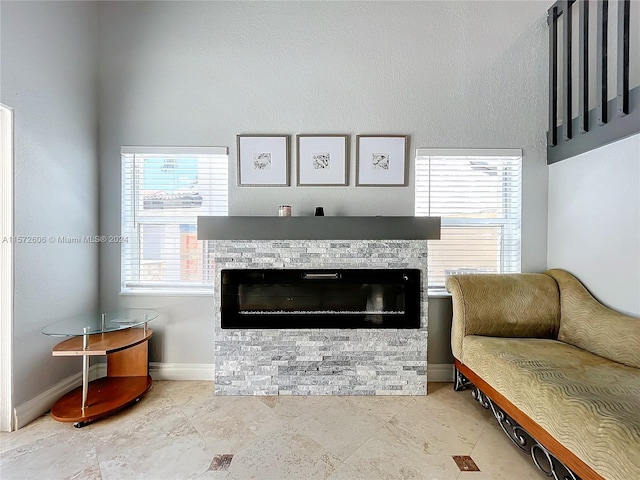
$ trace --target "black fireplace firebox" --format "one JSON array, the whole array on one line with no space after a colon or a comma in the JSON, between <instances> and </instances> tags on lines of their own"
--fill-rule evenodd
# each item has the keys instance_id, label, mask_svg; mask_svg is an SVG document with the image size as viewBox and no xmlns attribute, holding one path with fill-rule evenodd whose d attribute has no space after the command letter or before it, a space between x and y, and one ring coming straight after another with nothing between
<instances>
[{"instance_id":1,"label":"black fireplace firebox","mask_svg":"<svg viewBox=\"0 0 640 480\"><path fill-rule=\"evenodd\" d=\"M221 271L221 328L228 329L346 328L409 328L416 329L420 327L420 270L415 269L227 269Z\"/></svg>"}]
</instances>

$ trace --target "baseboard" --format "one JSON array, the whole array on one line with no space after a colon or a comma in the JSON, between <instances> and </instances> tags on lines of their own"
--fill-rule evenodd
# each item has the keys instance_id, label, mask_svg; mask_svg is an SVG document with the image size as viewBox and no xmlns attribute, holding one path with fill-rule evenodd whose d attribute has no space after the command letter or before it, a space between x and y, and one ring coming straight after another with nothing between
<instances>
[{"instance_id":1,"label":"baseboard","mask_svg":"<svg viewBox=\"0 0 640 480\"><path fill-rule=\"evenodd\" d=\"M61 396L82 384L82 374L78 373L64 379L30 400L14 408L14 425L17 430L49 411L51 407ZM214 381L214 364L168 363L151 362L149 368L150 374L154 380L193 380ZM454 377L453 364L430 364L427 368L428 382L452 382ZM89 375L91 380L102 377L106 375L106 363L100 363L91 365Z\"/></svg>"},{"instance_id":2,"label":"baseboard","mask_svg":"<svg viewBox=\"0 0 640 480\"><path fill-rule=\"evenodd\" d=\"M214 381L214 364L171 363L150 362L149 369L150 374L154 380L195 380Z\"/></svg>"},{"instance_id":3,"label":"baseboard","mask_svg":"<svg viewBox=\"0 0 640 480\"><path fill-rule=\"evenodd\" d=\"M427 376L428 382L454 382L454 364L427 364Z\"/></svg>"},{"instance_id":4,"label":"baseboard","mask_svg":"<svg viewBox=\"0 0 640 480\"><path fill-rule=\"evenodd\" d=\"M14 427L16 430L25 426L51 409L51 406L62 396L68 392L82 385L82 372L67 377L35 397L20 405L14 408ZM101 363L90 366L89 375L90 380L106 375L106 363Z\"/></svg>"}]
</instances>

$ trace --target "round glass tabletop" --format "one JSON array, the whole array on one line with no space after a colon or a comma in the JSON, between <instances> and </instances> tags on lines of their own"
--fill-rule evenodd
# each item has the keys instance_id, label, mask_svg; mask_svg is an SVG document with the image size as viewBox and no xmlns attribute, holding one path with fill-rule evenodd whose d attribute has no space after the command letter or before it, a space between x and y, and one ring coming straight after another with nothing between
<instances>
[{"instance_id":1,"label":"round glass tabletop","mask_svg":"<svg viewBox=\"0 0 640 480\"><path fill-rule=\"evenodd\" d=\"M153 320L158 317L158 311L147 309L125 309L111 312L98 313L69 318L52 324L44 328L41 333L52 336L78 336L86 334L95 334L104 333L131 328Z\"/></svg>"}]
</instances>

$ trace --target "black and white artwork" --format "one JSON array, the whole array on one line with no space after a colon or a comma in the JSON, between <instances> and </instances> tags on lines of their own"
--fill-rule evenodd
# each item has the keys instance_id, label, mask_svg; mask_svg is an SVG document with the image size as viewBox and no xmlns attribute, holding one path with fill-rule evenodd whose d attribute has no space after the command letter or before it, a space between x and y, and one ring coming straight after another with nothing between
<instances>
[{"instance_id":1,"label":"black and white artwork","mask_svg":"<svg viewBox=\"0 0 640 480\"><path fill-rule=\"evenodd\" d=\"M289 186L289 149L290 135L274 135L256 134L254 135L237 135L238 176L238 186Z\"/></svg>"},{"instance_id":2,"label":"black and white artwork","mask_svg":"<svg viewBox=\"0 0 640 480\"><path fill-rule=\"evenodd\" d=\"M348 160L347 135L297 135L297 186L342 186L347 185Z\"/></svg>"},{"instance_id":3,"label":"black and white artwork","mask_svg":"<svg viewBox=\"0 0 640 480\"><path fill-rule=\"evenodd\" d=\"M358 135L356 139L356 186L407 186L407 165L408 135Z\"/></svg>"},{"instance_id":4,"label":"black and white artwork","mask_svg":"<svg viewBox=\"0 0 640 480\"><path fill-rule=\"evenodd\" d=\"M271 170L272 162L272 156L270 152L254 152L253 156L254 160L254 170Z\"/></svg>"},{"instance_id":5,"label":"black and white artwork","mask_svg":"<svg viewBox=\"0 0 640 480\"><path fill-rule=\"evenodd\" d=\"M314 153L312 161L313 161L313 168L317 170L322 170L330 168L331 160L331 156L330 152L325 152L323 153Z\"/></svg>"},{"instance_id":6,"label":"black and white artwork","mask_svg":"<svg viewBox=\"0 0 640 480\"><path fill-rule=\"evenodd\" d=\"M390 166L389 165L389 157L390 157L389 153L372 153L372 167L375 171L376 169L383 170L389 170Z\"/></svg>"}]
</instances>

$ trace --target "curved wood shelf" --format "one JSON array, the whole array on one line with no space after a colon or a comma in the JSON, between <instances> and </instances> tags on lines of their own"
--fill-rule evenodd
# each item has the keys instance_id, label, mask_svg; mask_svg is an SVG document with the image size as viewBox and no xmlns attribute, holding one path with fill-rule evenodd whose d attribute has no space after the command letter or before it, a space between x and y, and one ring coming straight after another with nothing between
<instances>
[{"instance_id":1,"label":"curved wood shelf","mask_svg":"<svg viewBox=\"0 0 640 480\"><path fill-rule=\"evenodd\" d=\"M105 377L89 382L87 405L83 410L82 405L82 386L67 393L56 402L51 410L51 415L55 420L63 422L89 422L96 419L116 412L132 403L138 399L151 388L152 382L151 376L111 377Z\"/></svg>"},{"instance_id":2,"label":"curved wood shelf","mask_svg":"<svg viewBox=\"0 0 640 480\"><path fill-rule=\"evenodd\" d=\"M73 337L61 342L53 348L52 352L53 356L62 356L105 355L119 351L136 345L146 341L152 336L153 331L150 329L146 329L146 336L143 328L131 328L106 333L89 335L88 340L88 347L85 351L82 347L82 336Z\"/></svg>"}]
</instances>

